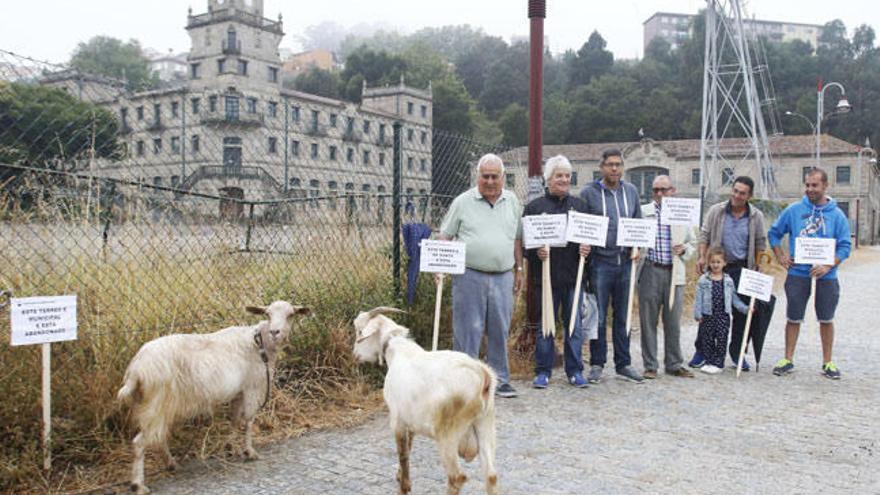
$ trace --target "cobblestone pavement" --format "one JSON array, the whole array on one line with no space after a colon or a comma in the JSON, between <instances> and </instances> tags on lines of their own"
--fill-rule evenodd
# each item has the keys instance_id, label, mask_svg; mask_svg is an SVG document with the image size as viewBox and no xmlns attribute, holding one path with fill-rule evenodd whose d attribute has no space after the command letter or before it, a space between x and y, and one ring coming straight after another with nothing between
<instances>
[{"instance_id":1,"label":"cobblestone pavement","mask_svg":"<svg viewBox=\"0 0 880 495\"><path fill-rule=\"evenodd\" d=\"M774 377L770 369L783 350L784 297L780 299L767 341L760 373L746 373L737 381L731 369L718 376L700 375L692 380L662 375L653 382L637 385L607 377L602 383L581 391L566 384L557 369L549 390L532 390L526 381L513 382L522 394L516 399L497 399L498 437L497 462L501 491L508 494L643 493L880 493L880 387L877 382L880 371L880 327L875 320L880 303L880 252L863 248L859 258L841 269L842 300L838 310L835 356L844 378L835 383L820 376L821 351L817 327L803 329L795 359L797 372L787 377ZM262 460L250 463L212 461L187 463L177 474L150 483L157 494L395 494L396 453L385 413L357 428L316 433L262 448ZM444 493L446 479L432 441L418 437L413 446L413 494ZM478 460L463 467L470 478L463 493L484 493ZM690 355L696 327L683 328L683 350ZM635 365L641 367L637 333L632 344Z\"/></svg>"}]
</instances>

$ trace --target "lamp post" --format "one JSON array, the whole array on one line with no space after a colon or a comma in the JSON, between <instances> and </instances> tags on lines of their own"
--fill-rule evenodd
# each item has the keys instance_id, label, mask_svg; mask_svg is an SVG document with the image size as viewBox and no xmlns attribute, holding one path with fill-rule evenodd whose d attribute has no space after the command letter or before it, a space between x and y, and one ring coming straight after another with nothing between
<instances>
[{"instance_id":1,"label":"lamp post","mask_svg":"<svg viewBox=\"0 0 880 495\"><path fill-rule=\"evenodd\" d=\"M845 94L845 88L840 83L834 82L824 83L820 78L817 88L817 114L815 130L816 136L816 167L820 166L821 153L820 150L821 126L822 120L829 115L836 113L846 113L851 110L851 106L848 101ZM824 93L831 86L837 87L841 93L841 97L834 111L827 114L823 115L824 105Z\"/></svg>"},{"instance_id":2,"label":"lamp post","mask_svg":"<svg viewBox=\"0 0 880 495\"><path fill-rule=\"evenodd\" d=\"M797 112L787 111L783 114L787 116L797 117L803 120L808 124L811 129L811 132L814 136L816 133L816 127L810 119L804 115Z\"/></svg>"},{"instance_id":3,"label":"lamp post","mask_svg":"<svg viewBox=\"0 0 880 495\"><path fill-rule=\"evenodd\" d=\"M867 153L871 155L869 162L874 166L877 162L877 152L870 146L870 142L868 138L865 139L865 147L861 147L858 152L857 169L858 180L857 184L856 199L855 237L855 245L858 250L860 243L860 201L862 193L862 172L863 154ZM870 179L868 182L868 187L870 190L871 184ZM869 172L869 179L872 174Z\"/></svg>"}]
</instances>

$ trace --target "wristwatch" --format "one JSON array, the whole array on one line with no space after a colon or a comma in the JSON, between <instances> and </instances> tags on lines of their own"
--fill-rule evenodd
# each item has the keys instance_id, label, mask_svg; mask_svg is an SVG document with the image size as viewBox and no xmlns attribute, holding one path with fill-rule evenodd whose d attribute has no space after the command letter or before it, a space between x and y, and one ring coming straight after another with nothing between
<instances>
[{"instance_id":1,"label":"wristwatch","mask_svg":"<svg viewBox=\"0 0 880 495\"><path fill-rule=\"evenodd\" d=\"M515 267L516 271L521 271L519 272L523 271L523 267L521 266L517 266Z\"/></svg>"}]
</instances>

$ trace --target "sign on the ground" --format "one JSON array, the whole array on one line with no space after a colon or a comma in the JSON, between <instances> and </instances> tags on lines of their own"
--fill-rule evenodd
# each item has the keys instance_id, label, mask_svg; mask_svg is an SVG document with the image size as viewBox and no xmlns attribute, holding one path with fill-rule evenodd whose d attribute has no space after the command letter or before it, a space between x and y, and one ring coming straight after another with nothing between
<instances>
[{"instance_id":1,"label":"sign on the ground","mask_svg":"<svg viewBox=\"0 0 880 495\"><path fill-rule=\"evenodd\" d=\"M566 233L566 239L570 242L595 246L606 246L609 217L587 214L574 211L569 211L568 216L568 221Z\"/></svg>"},{"instance_id":2,"label":"sign on the ground","mask_svg":"<svg viewBox=\"0 0 880 495\"><path fill-rule=\"evenodd\" d=\"M822 265L833 265L835 261L836 240L832 239L808 237L797 237L795 240L795 263L799 264Z\"/></svg>"},{"instance_id":3,"label":"sign on the ground","mask_svg":"<svg viewBox=\"0 0 880 495\"><path fill-rule=\"evenodd\" d=\"M656 221L651 219L620 218L617 230L617 245L623 247L653 247L655 242L656 230Z\"/></svg>"},{"instance_id":4,"label":"sign on the ground","mask_svg":"<svg viewBox=\"0 0 880 495\"><path fill-rule=\"evenodd\" d=\"M667 225L699 226L700 216L700 208L701 204L699 199L693 198L665 197L662 200L660 224Z\"/></svg>"},{"instance_id":5,"label":"sign on the ground","mask_svg":"<svg viewBox=\"0 0 880 495\"><path fill-rule=\"evenodd\" d=\"M567 214L542 214L540 215L531 215L522 217L524 245L526 249L532 249L539 248L548 244L553 247L561 247L567 244L566 236Z\"/></svg>"},{"instance_id":6,"label":"sign on the ground","mask_svg":"<svg viewBox=\"0 0 880 495\"><path fill-rule=\"evenodd\" d=\"M774 280L772 276L766 275L759 272L747 269L742 269L738 289L738 293L767 302L770 300L772 292Z\"/></svg>"},{"instance_id":7,"label":"sign on the ground","mask_svg":"<svg viewBox=\"0 0 880 495\"><path fill-rule=\"evenodd\" d=\"M465 271L465 264L466 246L464 242L423 239L420 246L420 272L456 274L463 274Z\"/></svg>"},{"instance_id":8,"label":"sign on the ground","mask_svg":"<svg viewBox=\"0 0 880 495\"><path fill-rule=\"evenodd\" d=\"M11 326L11 346L57 342L77 339L76 295L66 295L64 296L48 296L17 298L12 298L10 302Z\"/></svg>"}]
</instances>

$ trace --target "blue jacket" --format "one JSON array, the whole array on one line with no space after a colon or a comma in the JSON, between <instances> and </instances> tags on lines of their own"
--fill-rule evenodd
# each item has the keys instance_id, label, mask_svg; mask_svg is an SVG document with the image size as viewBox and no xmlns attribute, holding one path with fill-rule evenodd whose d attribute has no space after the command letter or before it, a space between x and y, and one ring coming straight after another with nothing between
<instances>
[{"instance_id":1,"label":"blue jacket","mask_svg":"<svg viewBox=\"0 0 880 495\"><path fill-rule=\"evenodd\" d=\"M698 280L695 294L694 307L694 319L699 319L712 314L712 281L709 277L709 273L704 273ZM733 306L740 312L744 314L748 312L748 306L737 295L733 280L726 272L723 279L724 289L724 305L726 313L731 314Z\"/></svg>"},{"instance_id":2,"label":"blue jacket","mask_svg":"<svg viewBox=\"0 0 880 495\"><path fill-rule=\"evenodd\" d=\"M851 249L850 229L849 222L845 215L838 207L836 201L829 197L827 203L821 206L813 205L805 195L800 202L793 203L786 208L771 227L768 233L768 237L771 247L779 246L784 236L789 234L789 254L793 259L795 252L795 238L800 237L836 238L836 256L841 262L849 256ZM804 264L793 264L787 273L794 276L809 278L810 265ZM829 280L838 278L836 265L821 279Z\"/></svg>"},{"instance_id":3,"label":"blue jacket","mask_svg":"<svg viewBox=\"0 0 880 495\"><path fill-rule=\"evenodd\" d=\"M586 212L590 214L605 216L609 218L609 223L605 247L593 247L591 257L601 259L610 263L619 265L629 260L629 248L618 247L616 243L618 222L620 217L629 218L642 218L640 200L638 191L634 185L621 180L619 187L615 190L608 189L600 179L584 186L579 195L586 202Z\"/></svg>"}]
</instances>

